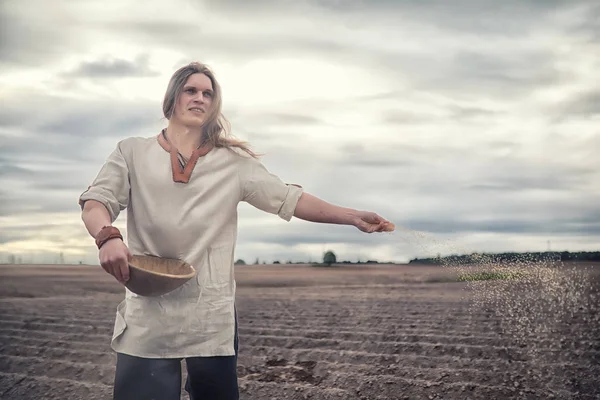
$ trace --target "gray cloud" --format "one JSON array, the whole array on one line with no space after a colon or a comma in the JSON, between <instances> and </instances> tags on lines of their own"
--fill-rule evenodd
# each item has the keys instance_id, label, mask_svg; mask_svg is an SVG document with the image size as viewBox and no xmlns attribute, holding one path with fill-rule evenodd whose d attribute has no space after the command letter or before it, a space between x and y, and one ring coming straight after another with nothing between
<instances>
[{"instance_id":1,"label":"gray cloud","mask_svg":"<svg viewBox=\"0 0 600 400\"><path fill-rule=\"evenodd\" d=\"M480 102L484 98L492 98L502 96L514 96L527 94L536 88L550 85L558 82L564 78L564 72L560 72L552 66L554 55L551 51L534 53L521 54L517 57L506 54L496 54L489 52L457 51L449 57L430 55L418 57L410 56L411 60L407 60L405 56L389 56L390 61L415 78L411 83L412 87L419 90L427 89L443 93L459 93L463 96L477 94ZM544 68L539 67L544 64Z\"/></svg>"},{"instance_id":2,"label":"gray cloud","mask_svg":"<svg viewBox=\"0 0 600 400\"><path fill-rule=\"evenodd\" d=\"M9 164L4 162L0 159L0 177L4 177L4 178L8 176L12 177L23 178L34 176L34 172L32 170L18 166Z\"/></svg>"},{"instance_id":3,"label":"gray cloud","mask_svg":"<svg viewBox=\"0 0 600 400\"><path fill-rule=\"evenodd\" d=\"M153 103L148 101L116 99L106 99L88 98L78 99L45 94L37 95L32 97L24 94L10 95L10 101L5 102L5 106L0 109L0 127L27 133L29 144L34 145L36 140L47 142L59 141L62 136L68 141L72 140L114 137L145 132L144 128L160 122L163 117L160 102ZM20 141L19 137L12 135L2 142L5 147Z\"/></svg>"},{"instance_id":4,"label":"gray cloud","mask_svg":"<svg viewBox=\"0 0 600 400\"><path fill-rule=\"evenodd\" d=\"M69 155L69 150L85 148L81 146L68 147L73 145L67 141L61 143L64 145L51 148L44 148L43 144L35 148L28 148L26 140L20 150L13 149L13 157L0 162L0 176L4 186L11 189L0 197L0 202L4 204L0 209L0 215L23 215L33 212L45 213L78 211L77 197L85 190L97 173L100 167L116 143L112 143L105 148L96 146L96 151L87 154ZM90 148L95 148L90 144Z\"/></svg>"},{"instance_id":5,"label":"gray cloud","mask_svg":"<svg viewBox=\"0 0 600 400\"><path fill-rule=\"evenodd\" d=\"M1 210L5 210L6 209L10 206L8 190L0 189L0 211L0 215L2 215L2 211Z\"/></svg>"},{"instance_id":6,"label":"gray cloud","mask_svg":"<svg viewBox=\"0 0 600 400\"><path fill-rule=\"evenodd\" d=\"M226 58L238 62L242 62L254 57L285 56L295 57L317 53L330 56L340 56L344 57L355 52L351 47L332 38L320 37L309 31L292 33L279 29L271 31L252 30L241 36L235 32L214 32L208 29L199 29L195 23L182 21L169 22L165 21L146 22L108 23L109 28L128 37L134 42L141 43L151 40L158 46L172 47L176 49L180 49L191 56L181 60L173 67L195 60L203 60L210 54L212 58ZM244 19L239 23L248 23Z\"/></svg>"},{"instance_id":7,"label":"gray cloud","mask_svg":"<svg viewBox=\"0 0 600 400\"><path fill-rule=\"evenodd\" d=\"M45 190L42 195L41 190L23 191L8 195L0 202L4 201L5 205L0 211L0 216L9 216L26 215L32 213L46 214L68 212L80 212L78 201L78 196L88 186L82 186L82 189L78 191L69 191L63 190L51 191Z\"/></svg>"},{"instance_id":8,"label":"gray cloud","mask_svg":"<svg viewBox=\"0 0 600 400\"><path fill-rule=\"evenodd\" d=\"M66 231L78 231L85 229L80 221L75 223L62 221L62 222L58 228L56 224L46 223L37 223L20 226L13 226L9 227L3 231L4 235L1 239L3 239L8 242L10 238L15 239L31 238L52 241L56 240L57 228L59 233L61 230Z\"/></svg>"},{"instance_id":9,"label":"gray cloud","mask_svg":"<svg viewBox=\"0 0 600 400\"><path fill-rule=\"evenodd\" d=\"M595 2L591 1L589 6L585 12L586 18L576 23L570 27L569 31L583 37L591 43L597 45L600 38L600 6Z\"/></svg>"},{"instance_id":10,"label":"gray cloud","mask_svg":"<svg viewBox=\"0 0 600 400\"><path fill-rule=\"evenodd\" d=\"M401 146L397 145L382 146L382 148L374 149L361 144L345 144L340 146L339 151L334 159L340 168L348 167L357 168L367 167L382 168L398 168L403 169L407 167L415 165L414 158L409 155L410 151Z\"/></svg>"},{"instance_id":11,"label":"gray cloud","mask_svg":"<svg viewBox=\"0 0 600 400\"><path fill-rule=\"evenodd\" d=\"M37 127L37 131L41 132L90 138L102 136L121 136L127 132L139 131L141 127L151 124L151 115L155 116L155 121L160 121L160 115L157 107L152 107L148 104L123 103L119 105L113 104L93 102L79 102L72 108L64 111L56 117L43 122Z\"/></svg>"},{"instance_id":12,"label":"gray cloud","mask_svg":"<svg viewBox=\"0 0 600 400\"><path fill-rule=\"evenodd\" d=\"M121 59L109 58L88 62L83 62L72 70L62 74L66 77L100 79L109 78L134 77L147 77L158 76L159 74L148 66L149 59L148 55L143 55L138 57L133 61Z\"/></svg>"},{"instance_id":13,"label":"gray cloud","mask_svg":"<svg viewBox=\"0 0 600 400\"><path fill-rule=\"evenodd\" d=\"M81 138L70 138L61 136L26 134L0 134L0 139L3 143L0 147L5 163L11 163L11 168L26 168L19 166L24 163L33 164L37 164L42 166L55 165L71 164L75 167L78 162L93 159L97 156L97 148L94 152L94 144L92 140Z\"/></svg>"},{"instance_id":14,"label":"gray cloud","mask_svg":"<svg viewBox=\"0 0 600 400\"><path fill-rule=\"evenodd\" d=\"M477 221L471 222L460 219L442 221L436 220L423 220L407 221L406 226L411 229L422 231L437 233L471 233L475 232L482 233L494 233L522 235L533 234L589 235L600 235L600 217L596 213L593 220L576 221L563 219L557 220L531 221L525 221L521 219L502 219L496 218L485 221Z\"/></svg>"},{"instance_id":15,"label":"gray cloud","mask_svg":"<svg viewBox=\"0 0 600 400\"><path fill-rule=\"evenodd\" d=\"M504 113L502 112L475 106L449 105L439 111L445 112L444 116L437 115L436 113L430 112L429 113L423 112L406 111L400 108L394 108L382 111L381 123L388 125L413 126L421 124L427 124L443 122L450 123L455 121L464 122L475 121L479 120L488 122Z\"/></svg>"},{"instance_id":16,"label":"gray cloud","mask_svg":"<svg viewBox=\"0 0 600 400\"><path fill-rule=\"evenodd\" d=\"M241 121L245 124L255 124L260 125L263 127L271 125L302 126L322 126L326 123L319 118L311 115L301 113L281 112L261 112L241 115L239 112L234 111L230 114L232 116L231 120L236 119Z\"/></svg>"},{"instance_id":17,"label":"gray cloud","mask_svg":"<svg viewBox=\"0 0 600 400\"><path fill-rule=\"evenodd\" d=\"M572 117L592 117L600 114L600 88L594 90L590 90L572 99L565 102L557 107L559 115L559 119L562 119Z\"/></svg>"},{"instance_id":18,"label":"gray cloud","mask_svg":"<svg viewBox=\"0 0 600 400\"><path fill-rule=\"evenodd\" d=\"M452 113L452 117L458 120L465 120L481 118L486 119L490 117L496 117L503 112L475 106L461 106L455 105L450 107Z\"/></svg>"},{"instance_id":19,"label":"gray cloud","mask_svg":"<svg viewBox=\"0 0 600 400\"><path fill-rule=\"evenodd\" d=\"M518 160L514 160L518 165L506 171L504 175L501 173L492 173L483 178L484 182L469 184L463 186L466 190L483 191L489 190L498 191L511 192L533 190L549 190L554 191L558 190L567 191L579 189L592 183L599 172L595 169L580 167L571 167L567 166L560 168L550 168L544 165L536 166L530 166L523 170L521 175L515 173L519 167L523 167L523 163Z\"/></svg>"},{"instance_id":20,"label":"gray cloud","mask_svg":"<svg viewBox=\"0 0 600 400\"><path fill-rule=\"evenodd\" d=\"M373 15L380 15L383 20L386 14L390 20L411 22L416 21L432 26L452 31L473 33L478 35L517 36L524 35L532 30L532 20L541 23L547 23L556 12L564 11L585 5L591 8L595 5L593 0L583 0L576 3L566 0L550 0L546 1L534 0L512 0L501 2L496 2L492 0L460 0L449 3L443 0L413 1L376 0L368 1L355 0L346 2L328 0L312 0L318 6L330 9L338 13L347 13ZM226 4L236 4L236 0L228 0Z\"/></svg>"},{"instance_id":21,"label":"gray cloud","mask_svg":"<svg viewBox=\"0 0 600 400\"><path fill-rule=\"evenodd\" d=\"M10 242L23 239L24 235L23 235L22 231L8 232L4 230L0 232L0 244L10 243Z\"/></svg>"},{"instance_id":22,"label":"gray cloud","mask_svg":"<svg viewBox=\"0 0 600 400\"><path fill-rule=\"evenodd\" d=\"M390 110L385 110L382 114L381 122L385 124L404 125L412 125L424 123L431 122L432 118L431 114L426 114L407 111L404 111L400 109L392 109Z\"/></svg>"},{"instance_id":23,"label":"gray cloud","mask_svg":"<svg viewBox=\"0 0 600 400\"><path fill-rule=\"evenodd\" d=\"M17 0L3 0L0 4L0 24L2 31L0 38L0 63L7 67L18 69L24 67L48 64L52 61L78 50L83 50L86 46L83 35L77 29L80 25L78 21L69 16L62 7L54 5L47 9L48 3L32 1L24 2Z\"/></svg>"},{"instance_id":24,"label":"gray cloud","mask_svg":"<svg viewBox=\"0 0 600 400\"><path fill-rule=\"evenodd\" d=\"M307 244L337 243L341 243L353 245L376 245L381 243L386 240L386 234L381 235L375 234L366 234L356 229L355 227L345 226L323 229L319 235L315 235L315 227L296 221L287 226L280 225L272 227L263 227L258 234L255 230L251 230L240 229L239 240L249 245L263 243L274 244L284 246L295 246Z\"/></svg>"}]
</instances>

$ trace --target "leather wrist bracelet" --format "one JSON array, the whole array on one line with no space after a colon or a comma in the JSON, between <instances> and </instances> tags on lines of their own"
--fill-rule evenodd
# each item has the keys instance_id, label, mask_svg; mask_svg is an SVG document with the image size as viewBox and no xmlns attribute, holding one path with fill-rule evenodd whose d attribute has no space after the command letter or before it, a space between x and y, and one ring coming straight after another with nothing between
<instances>
[{"instance_id":1,"label":"leather wrist bracelet","mask_svg":"<svg viewBox=\"0 0 600 400\"><path fill-rule=\"evenodd\" d=\"M111 226L104 226L99 232L95 240L96 245L99 249L108 241L112 239L118 238L124 240L118 228Z\"/></svg>"}]
</instances>

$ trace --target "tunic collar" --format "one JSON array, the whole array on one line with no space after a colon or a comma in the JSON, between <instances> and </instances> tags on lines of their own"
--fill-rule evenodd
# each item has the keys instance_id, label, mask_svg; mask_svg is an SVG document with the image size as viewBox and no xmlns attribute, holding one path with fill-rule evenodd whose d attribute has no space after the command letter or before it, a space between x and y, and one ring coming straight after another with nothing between
<instances>
[{"instance_id":1,"label":"tunic collar","mask_svg":"<svg viewBox=\"0 0 600 400\"><path fill-rule=\"evenodd\" d=\"M172 173L174 182L184 183L188 183L194 168L200 156L204 156L212 150L213 146L210 144L201 146L194 150L190 158L184 167L181 166L178 156L178 150L173 146L170 143L165 136L165 130L163 129L157 137L158 142L162 148L170 154Z\"/></svg>"}]
</instances>

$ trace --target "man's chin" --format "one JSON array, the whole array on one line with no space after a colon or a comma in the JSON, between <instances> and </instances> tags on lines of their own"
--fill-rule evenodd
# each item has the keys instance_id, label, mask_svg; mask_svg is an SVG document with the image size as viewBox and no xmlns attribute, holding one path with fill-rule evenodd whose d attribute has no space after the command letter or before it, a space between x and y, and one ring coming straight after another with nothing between
<instances>
[{"instance_id":1,"label":"man's chin","mask_svg":"<svg viewBox=\"0 0 600 400\"><path fill-rule=\"evenodd\" d=\"M206 119L204 115L201 117L192 117L188 116L176 118L172 119L172 122L177 125L183 126L191 130L195 130L203 127L206 123Z\"/></svg>"},{"instance_id":2,"label":"man's chin","mask_svg":"<svg viewBox=\"0 0 600 400\"><path fill-rule=\"evenodd\" d=\"M185 120L183 124L190 129L198 129L203 127L205 123L205 121L204 119L197 118L193 119Z\"/></svg>"}]
</instances>

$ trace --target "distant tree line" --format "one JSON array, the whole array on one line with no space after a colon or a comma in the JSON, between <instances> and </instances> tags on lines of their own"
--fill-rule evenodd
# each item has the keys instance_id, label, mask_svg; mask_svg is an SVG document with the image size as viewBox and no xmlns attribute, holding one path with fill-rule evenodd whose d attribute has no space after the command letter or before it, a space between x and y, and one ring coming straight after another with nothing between
<instances>
[{"instance_id":1,"label":"distant tree line","mask_svg":"<svg viewBox=\"0 0 600 400\"><path fill-rule=\"evenodd\" d=\"M376 260L359 261L355 262L344 260L340 261L336 255L332 250L327 250L323 255L322 262L314 261L296 261L286 260L285 264L300 264L321 265L325 265L330 266L333 264L377 264L380 262ZM242 259L235 260L235 265L250 265ZM267 261L260 261L257 257L252 265L267 264ZM280 260L276 260L271 263L274 264L284 264L284 262L278 261Z\"/></svg>"},{"instance_id":2,"label":"distant tree line","mask_svg":"<svg viewBox=\"0 0 600 400\"><path fill-rule=\"evenodd\" d=\"M579 252L574 252L565 251L561 252L532 252L520 253L516 252L500 253L474 253L466 255L452 255L443 257L439 256L431 258L416 258L409 261L409 264L428 264L453 265L483 263L502 263L531 262L554 261L576 261L583 262L600 261L600 251L590 252L585 251Z\"/></svg>"}]
</instances>

